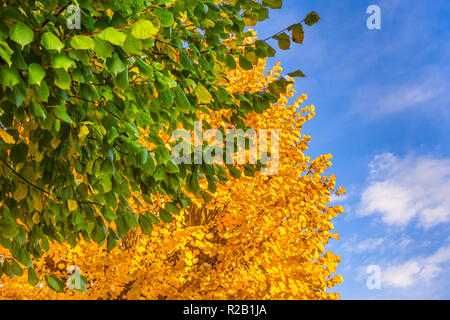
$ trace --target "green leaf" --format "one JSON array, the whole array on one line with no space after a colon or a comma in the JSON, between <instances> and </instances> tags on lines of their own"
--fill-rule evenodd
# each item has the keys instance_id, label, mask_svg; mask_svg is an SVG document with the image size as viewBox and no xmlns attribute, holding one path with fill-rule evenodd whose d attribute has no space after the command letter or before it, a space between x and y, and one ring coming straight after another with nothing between
<instances>
[{"instance_id":1,"label":"green leaf","mask_svg":"<svg viewBox=\"0 0 450 320\"><path fill-rule=\"evenodd\" d=\"M155 12L159 19L162 27L169 27L173 25L174 23L174 17L172 13L172 12L156 7L155 10Z\"/></svg>"},{"instance_id":2,"label":"green leaf","mask_svg":"<svg viewBox=\"0 0 450 320\"><path fill-rule=\"evenodd\" d=\"M198 194L200 190L200 185L199 187L198 179L196 175L196 173L193 173L189 175L188 180L188 186L187 186L190 192L191 192L194 194Z\"/></svg>"},{"instance_id":3,"label":"green leaf","mask_svg":"<svg viewBox=\"0 0 450 320\"><path fill-rule=\"evenodd\" d=\"M63 104L55 106L54 111L55 114L57 118L61 120L70 124L74 122L73 121L67 113L66 106Z\"/></svg>"},{"instance_id":4,"label":"green leaf","mask_svg":"<svg viewBox=\"0 0 450 320\"><path fill-rule=\"evenodd\" d=\"M19 231L18 225L12 220L10 219L5 219L0 225L0 235L3 237L7 239L9 239L13 238L18 235Z\"/></svg>"},{"instance_id":5,"label":"green leaf","mask_svg":"<svg viewBox=\"0 0 450 320\"><path fill-rule=\"evenodd\" d=\"M253 67L252 63L246 58L242 55L239 55L239 63L240 67L247 71L252 69Z\"/></svg>"},{"instance_id":6,"label":"green leaf","mask_svg":"<svg viewBox=\"0 0 450 320\"><path fill-rule=\"evenodd\" d=\"M213 198L209 193L205 191L201 191L200 193L203 199L206 203L209 203Z\"/></svg>"},{"instance_id":7,"label":"green leaf","mask_svg":"<svg viewBox=\"0 0 450 320\"><path fill-rule=\"evenodd\" d=\"M241 171L236 168L232 166L229 166L228 169L230 173L230 174L232 177L237 179L238 178L241 176Z\"/></svg>"},{"instance_id":8,"label":"green leaf","mask_svg":"<svg viewBox=\"0 0 450 320\"><path fill-rule=\"evenodd\" d=\"M5 86L11 88L20 83L21 82L21 78L19 74L15 69L11 69L5 66L0 70L0 81L4 87Z\"/></svg>"},{"instance_id":9,"label":"green leaf","mask_svg":"<svg viewBox=\"0 0 450 320\"><path fill-rule=\"evenodd\" d=\"M175 105L183 111L185 111L190 110L191 106L189 100L188 100L184 91L180 86L176 86L178 87L173 88L174 94Z\"/></svg>"},{"instance_id":10,"label":"green leaf","mask_svg":"<svg viewBox=\"0 0 450 320\"><path fill-rule=\"evenodd\" d=\"M124 43L124 50L127 52L134 54L141 54L143 45L142 46L142 41L129 34L126 38L125 42Z\"/></svg>"},{"instance_id":11,"label":"green leaf","mask_svg":"<svg viewBox=\"0 0 450 320\"><path fill-rule=\"evenodd\" d=\"M52 275L50 276L46 275L45 277L48 287L55 291L60 293L64 292L65 287L65 283L60 280L56 275Z\"/></svg>"},{"instance_id":12,"label":"green leaf","mask_svg":"<svg viewBox=\"0 0 450 320\"><path fill-rule=\"evenodd\" d=\"M126 39L126 35L120 31L112 27L109 27L102 32L97 36L101 39L109 42L113 44L121 47Z\"/></svg>"},{"instance_id":13,"label":"green leaf","mask_svg":"<svg viewBox=\"0 0 450 320\"><path fill-rule=\"evenodd\" d=\"M33 116L37 118L41 118L45 120L47 117L46 113L39 103L36 102L35 99L31 99L31 103L30 101L31 107L31 112Z\"/></svg>"},{"instance_id":14,"label":"green leaf","mask_svg":"<svg viewBox=\"0 0 450 320\"><path fill-rule=\"evenodd\" d=\"M180 64L187 70L193 70L194 68L194 67L191 60L184 52L180 53Z\"/></svg>"},{"instance_id":15,"label":"green leaf","mask_svg":"<svg viewBox=\"0 0 450 320\"><path fill-rule=\"evenodd\" d=\"M36 84L41 86L41 82L44 78L46 74L45 69L40 65L36 63L31 63L28 67L28 72L29 74L28 79L28 83L32 85Z\"/></svg>"},{"instance_id":16,"label":"green leaf","mask_svg":"<svg viewBox=\"0 0 450 320\"><path fill-rule=\"evenodd\" d=\"M16 259L21 263L28 268L30 268L32 265L32 261L28 252L23 249L20 249L18 257Z\"/></svg>"},{"instance_id":17,"label":"green leaf","mask_svg":"<svg viewBox=\"0 0 450 320\"><path fill-rule=\"evenodd\" d=\"M282 5L282 0L263 0L263 5L266 6L267 6L272 9L281 9Z\"/></svg>"},{"instance_id":18,"label":"green leaf","mask_svg":"<svg viewBox=\"0 0 450 320\"><path fill-rule=\"evenodd\" d=\"M140 20L133 25L131 30L131 34L138 39L146 39L150 38L154 36L158 33L158 29L153 25L153 23L148 20Z\"/></svg>"},{"instance_id":19,"label":"green leaf","mask_svg":"<svg viewBox=\"0 0 450 320\"><path fill-rule=\"evenodd\" d=\"M117 243L117 241L119 238L115 231L111 229L110 229L108 234L107 243L107 250L110 251L116 247Z\"/></svg>"},{"instance_id":20,"label":"green leaf","mask_svg":"<svg viewBox=\"0 0 450 320\"><path fill-rule=\"evenodd\" d=\"M76 36L71 39L70 44L74 49L83 50L87 50L94 49L96 45L96 44L95 40L90 37L86 36Z\"/></svg>"},{"instance_id":21,"label":"green leaf","mask_svg":"<svg viewBox=\"0 0 450 320\"><path fill-rule=\"evenodd\" d=\"M75 67L76 65L74 61L66 55L64 54L60 54L52 59L51 64L52 68L57 69L63 69L67 71L72 67Z\"/></svg>"},{"instance_id":22,"label":"green leaf","mask_svg":"<svg viewBox=\"0 0 450 320\"><path fill-rule=\"evenodd\" d=\"M27 144L22 142L22 143L17 144L15 145L11 148L10 157L15 164L21 163L26 161L26 157L28 152L28 146ZM22 184L20 184L20 186L22 185L26 187L26 185Z\"/></svg>"},{"instance_id":23,"label":"green leaf","mask_svg":"<svg viewBox=\"0 0 450 320\"><path fill-rule=\"evenodd\" d=\"M289 73L287 74L291 77L306 77L306 76L301 70L297 70L297 71Z\"/></svg>"},{"instance_id":24,"label":"green leaf","mask_svg":"<svg viewBox=\"0 0 450 320\"><path fill-rule=\"evenodd\" d=\"M284 32L283 33L279 35L273 36L273 39L277 40L279 45L280 49L285 50L291 49L290 48L290 39L289 35Z\"/></svg>"},{"instance_id":25,"label":"green leaf","mask_svg":"<svg viewBox=\"0 0 450 320\"><path fill-rule=\"evenodd\" d=\"M11 40L19 44L23 47L24 47L33 41L34 33L31 28L26 25L20 22L16 24L10 29L9 36Z\"/></svg>"},{"instance_id":26,"label":"green leaf","mask_svg":"<svg viewBox=\"0 0 450 320\"><path fill-rule=\"evenodd\" d=\"M22 276L23 274L23 270L18 263L14 260L11 263L11 267L14 274L18 276Z\"/></svg>"},{"instance_id":27,"label":"green leaf","mask_svg":"<svg viewBox=\"0 0 450 320\"><path fill-rule=\"evenodd\" d=\"M174 203L166 203L165 208L167 211L173 213L177 214L181 211L180 210L176 204Z\"/></svg>"},{"instance_id":28,"label":"green leaf","mask_svg":"<svg viewBox=\"0 0 450 320\"><path fill-rule=\"evenodd\" d=\"M229 55L226 56L226 65L229 69L234 70L236 69L236 62L233 56L229 54Z\"/></svg>"},{"instance_id":29,"label":"green leaf","mask_svg":"<svg viewBox=\"0 0 450 320\"><path fill-rule=\"evenodd\" d=\"M163 146L159 145L155 150L155 157L158 164L166 164L171 158L171 156L168 150Z\"/></svg>"},{"instance_id":30,"label":"green leaf","mask_svg":"<svg viewBox=\"0 0 450 320\"><path fill-rule=\"evenodd\" d=\"M39 278L33 268L29 268L28 271L28 282L31 286L35 287L39 282Z\"/></svg>"},{"instance_id":31,"label":"green leaf","mask_svg":"<svg viewBox=\"0 0 450 320\"><path fill-rule=\"evenodd\" d=\"M139 222L142 232L147 235L150 235L153 229L153 225L150 219L150 218L143 214L142 213L139 217Z\"/></svg>"},{"instance_id":32,"label":"green leaf","mask_svg":"<svg viewBox=\"0 0 450 320\"><path fill-rule=\"evenodd\" d=\"M46 102L48 101L49 93L49 89L47 84L44 80L43 82L42 80L41 85L34 85L33 88L37 98L41 101Z\"/></svg>"},{"instance_id":33,"label":"green leaf","mask_svg":"<svg viewBox=\"0 0 450 320\"><path fill-rule=\"evenodd\" d=\"M287 87L289 84L293 83L292 81L288 81L283 77L280 78L280 79L276 81L271 83L269 86L269 91L272 93L277 94L281 94L286 93Z\"/></svg>"},{"instance_id":34,"label":"green leaf","mask_svg":"<svg viewBox=\"0 0 450 320\"><path fill-rule=\"evenodd\" d=\"M108 69L109 73L110 72L116 76L120 73L127 69L127 65L119 58L118 54L114 54L112 60L111 58L111 62L107 65Z\"/></svg>"},{"instance_id":35,"label":"green leaf","mask_svg":"<svg viewBox=\"0 0 450 320\"><path fill-rule=\"evenodd\" d=\"M95 42L95 46L94 50L97 55L104 58L108 58L112 57L113 49L109 42L106 41L99 38L96 38Z\"/></svg>"},{"instance_id":36,"label":"green leaf","mask_svg":"<svg viewBox=\"0 0 450 320\"><path fill-rule=\"evenodd\" d=\"M320 19L319 15L316 12L312 11L313 12L309 13L305 19L305 24L308 24L306 25L311 26L318 22Z\"/></svg>"},{"instance_id":37,"label":"green leaf","mask_svg":"<svg viewBox=\"0 0 450 320\"><path fill-rule=\"evenodd\" d=\"M11 265L8 261L4 261L3 264L3 272L8 276L11 278L15 277L13 276L15 275Z\"/></svg>"},{"instance_id":38,"label":"green leaf","mask_svg":"<svg viewBox=\"0 0 450 320\"><path fill-rule=\"evenodd\" d=\"M166 223L171 223L173 221L173 217L172 216L169 212L162 208L160 208L159 213L159 215L162 221Z\"/></svg>"},{"instance_id":39,"label":"green leaf","mask_svg":"<svg viewBox=\"0 0 450 320\"><path fill-rule=\"evenodd\" d=\"M97 223L96 223L92 233L91 234L91 238L97 243L101 245L104 241L106 239L107 233L106 228L104 224L97 221Z\"/></svg>"},{"instance_id":40,"label":"green leaf","mask_svg":"<svg viewBox=\"0 0 450 320\"><path fill-rule=\"evenodd\" d=\"M64 45L54 34L50 32L46 32L42 37L41 40L41 44L46 50L51 51L56 51L60 52L64 47Z\"/></svg>"},{"instance_id":41,"label":"green leaf","mask_svg":"<svg viewBox=\"0 0 450 320\"><path fill-rule=\"evenodd\" d=\"M62 69L55 69L55 85L64 90L69 90L71 85L71 82L72 80L70 75L66 70Z\"/></svg>"},{"instance_id":42,"label":"green leaf","mask_svg":"<svg viewBox=\"0 0 450 320\"><path fill-rule=\"evenodd\" d=\"M151 66L141 58L140 57L136 57L136 63L140 71L141 72L146 75L152 78L154 77L154 71L152 66Z\"/></svg>"},{"instance_id":43,"label":"green leaf","mask_svg":"<svg viewBox=\"0 0 450 320\"><path fill-rule=\"evenodd\" d=\"M2 41L0 41L0 57L4 59L11 68L12 60L11 62L11 57L14 51L12 50L6 42Z\"/></svg>"}]
</instances>

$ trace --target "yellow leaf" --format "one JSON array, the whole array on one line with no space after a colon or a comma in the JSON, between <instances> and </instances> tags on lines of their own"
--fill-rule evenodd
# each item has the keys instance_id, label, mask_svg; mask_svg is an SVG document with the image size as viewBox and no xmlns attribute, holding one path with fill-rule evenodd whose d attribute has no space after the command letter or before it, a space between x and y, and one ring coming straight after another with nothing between
<instances>
[{"instance_id":1,"label":"yellow leaf","mask_svg":"<svg viewBox=\"0 0 450 320\"><path fill-rule=\"evenodd\" d=\"M76 210L77 208L77 202L74 200L68 200L67 202L69 210L72 211Z\"/></svg>"},{"instance_id":2,"label":"yellow leaf","mask_svg":"<svg viewBox=\"0 0 450 320\"><path fill-rule=\"evenodd\" d=\"M83 125L80 130L78 134L78 138L82 141L83 141L85 137L89 134L89 130L87 126Z\"/></svg>"},{"instance_id":3,"label":"yellow leaf","mask_svg":"<svg viewBox=\"0 0 450 320\"><path fill-rule=\"evenodd\" d=\"M14 138L5 131L6 130L0 129L0 137L5 143L10 144L14 144L15 142Z\"/></svg>"},{"instance_id":4,"label":"yellow leaf","mask_svg":"<svg viewBox=\"0 0 450 320\"><path fill-rule=\"evenodd\" d=\"M208 90L200 83L199 83L195 91L197 97L202 104L209 104L212 100L213 99L212 96Z\"/></svg>"},{"instance_id":5,"label":"yellow leaf","mask_svg":"<svg viewBox=\"0 0 450 320\"><path fill-rule=\"evenodd\" d=\"M32 218L32 221L36 224L38 224L40 221L40 217L38 212L35 212L35 213Z\"/></svg>"}]
</instances>

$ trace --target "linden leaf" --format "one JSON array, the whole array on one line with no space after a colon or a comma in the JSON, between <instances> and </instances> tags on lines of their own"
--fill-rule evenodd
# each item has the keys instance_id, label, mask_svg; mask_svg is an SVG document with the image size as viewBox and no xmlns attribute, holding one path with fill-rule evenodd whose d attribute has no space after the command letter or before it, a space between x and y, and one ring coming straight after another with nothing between
<instances>
[{"instance_id":1,"label":"linden leaf","mask_svg":"<svg viewBox=\"0 0 450 320\"><path fill-rule=\"evenodd\" d=\"M94 49L96 44L94 40L90 37L86 36L76 36L71 39L70 44L74 49L83 50Z\"/></svg>"},{"instance_id":2,"label":"linden leaf","mask_svg":"<svg viewBox=\"0 0 450 320\"><path fill-rule=\"evenodd\" d=\"M28 72L29 74L28 79L28 83L32 85L36 84L40 86L41 82L44 78L46 74L45 69L40 65L36 63L31 63L28 67Z\"/></svg>"},{"instance_id":3,"label":"linden leaf","mask_svg":"<svg viewBox=\"0 0 450 320\"><path fill-rule=\"evenodd\" d=\"M18 187L13 194L13 198L18 202L19 202L24 199L25 199L28 193L28 187L24 184L20 183Z\"/></svg>"},{"instance_id":4,"label":"linden leaf","mask_svg":"<svg viewBox=\"0 0 450 320\"><path fill-rule=\"evenodd\" d=\"M78 208L77 201L73 200L67 200L68 209L71 211L75 211Z\"/></svg>"},{"instance_id":5,"label":"linden leaf","mask_svg":"<svg viewBox=\"0 0 450 320\"><path fill-rule=\"evenodd\" d=\"M34 33L32 29L23 23L20 22L16 24L10 29L9 35L10 39L24 47L33 41L34 35Z\"/></svg>"},{"instance_id":6,"label":"linden leaf","mask_svg":"<svg viewBox=\"0 0 450 320\"><path fill-rule=\"evenodd\" d=\"M196 89L195 88L195 93L200 103L205 104L209 104L213 99L213 98L210 92L200 83L198 83Z\"/></svg>"},{"instance_id":7,"label":"linden leaf","mask_svg":"<svg viewBox=\"0 0 450 320\"><path fill-rule=\"evenodd\" d=\"M120 31L112 27L109 27L102 32L97 36L101 39L109 42L113 44L121 47L126 39L126 35Z\"/></svg>"},{"instance_id":8,"label":"linden leaf","mask_svg":"<svg viewBox=\"0 0 450 320\"><path fill-rule=\"evenodd\" d=\"M41 40L41 44L46 50L51 51L56 51L60 52L64 47L64 45L54 34L50 32L46 32L42 37Z\"/></svg>"},{"instance_id":9,"label":"linden leaf","mask_svg":"<svg viewBox=\"0 0 450 320\"><path fill-rule=\"evenodd\" d=\"M148 20L140 20L134 24L131 30L131 33L135 38L140 39L146 39L150 38L154 36L158 33L158 28L156 28L153 24L153 23Z\"/></svg>"}]
</instances>

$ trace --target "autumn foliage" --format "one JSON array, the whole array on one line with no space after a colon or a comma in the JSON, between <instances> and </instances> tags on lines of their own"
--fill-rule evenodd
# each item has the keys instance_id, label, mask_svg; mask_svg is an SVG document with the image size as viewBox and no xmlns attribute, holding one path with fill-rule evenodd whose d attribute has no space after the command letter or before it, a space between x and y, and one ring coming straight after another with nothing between
<instances>
[{"instance_id":1,"label":"autumn foliage","mask_svg":"<svg viewBox=\"0 0 450 320\"><path fill-rule=\"evenodd\" d=\"M217 192L208 199L193 196L193 205L173 215L173 222L154 224L150 237L144 234L136 226L113 250L108 250L106 244L100 246L94 242L80 242L75 248L66 243L53 243L45 254L34 265L39 282L32 288L28 283L26 274L9 279L4 275L0 281L0 298L7 299L338 299L340 295L329 290L343 281L341 275L334 275L341 258L325 248L331 239L340 239L333 231L332 219L344 210L330 203L331 196L344 193L344 189L335 187L335 176L323 174L331 165L329 154L313 159L305 154L311 137L301 134L302 125L316 115L314 106L302 106L306 96L302 95L290 103L295 94L294 85L290 84L287 92L267 110L260 114L253 112L247 116L246 125L255 129L280 129L279 170L276 175L263 175L257 172L252 176L242 176L217 185ZM282 70L278 63L266 74L266 59L261 59L251 72L239 68L228 72L227 90L232 93L245 91L258 92L280 77ZM87 290L76 291L68 288L58 293L48 287L43 275L55 275L64 280L69 278L67 267L78 265ZM138 205L140 194L134 194L136 200L129 199L135 212L158 212L169 200L163 195L152 196L153 204ZM226 109L208 114L199 112L199 119L205 119L213 127L221 126ZM0 256L7 260L10 252L0 247ZM200 188L206 191L209 182L200 179Z\"/></svg>"}]
</instances>

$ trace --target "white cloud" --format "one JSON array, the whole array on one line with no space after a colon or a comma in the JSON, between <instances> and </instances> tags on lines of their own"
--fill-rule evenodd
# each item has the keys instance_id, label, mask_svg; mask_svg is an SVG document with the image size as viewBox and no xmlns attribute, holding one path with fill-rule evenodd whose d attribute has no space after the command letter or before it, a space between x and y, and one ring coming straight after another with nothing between
<instances>
[{"instance_id":1,"label":"white cloud","mask_svg":"<svg viewBox=\"0 0 450 320\"><path fill-rule=\"evenodd\" d=\"M396 88L390 92L386 93L383 97L379 98L377 112L379 114L387 114L399 112L426 102L432 99L445 91L445 87L441 84L431 82L426 84L410 85L404 87ZM436 85L440 85L437 88Z\"/></svg>"},{"instance_id":2,"label":"white cloud","mask_svg":"<svg viewBox=\"0 0 450 320\"><path fill-rule=\"evenodd\" d=\"M421 270L419 263L415 261L410 261L401 265L389 267L382 273L382 277L384 286L399 287L407 287L415 284L417 276Z\"/></svg>"},{"instance_id":3,"label":"white cloud","mask_svg":"<svg viewBox=\"0 0 450 320\"><path fill-rule=\"evenodd\" d=\"M369 166L370 170L369 183L362 193L359 214L363 216L372 215L379 215L382 221L390 225L405 226L416 218L422 227L427 228L450 221L450 165L450 159L436 159L429 157L408 156L402 159L397 157L390 153L384 153L376 156Z\"/></svg>"},{"instance_id":4,"label":"white cloud","mask_svg":"<svg viewBox=\"0 0 450 320\"><path fill-rule=\"evenodd\" d=\"M397 288L406 288L424 282L428 283L439 275L444 269L439 265L450 261L450 246L446 246L440 248L436 253L428 257L420 259L415 259L396 265L390 266L384 269L382 273L382 278L383 286Z\"/></svg>"}]
</instances>

